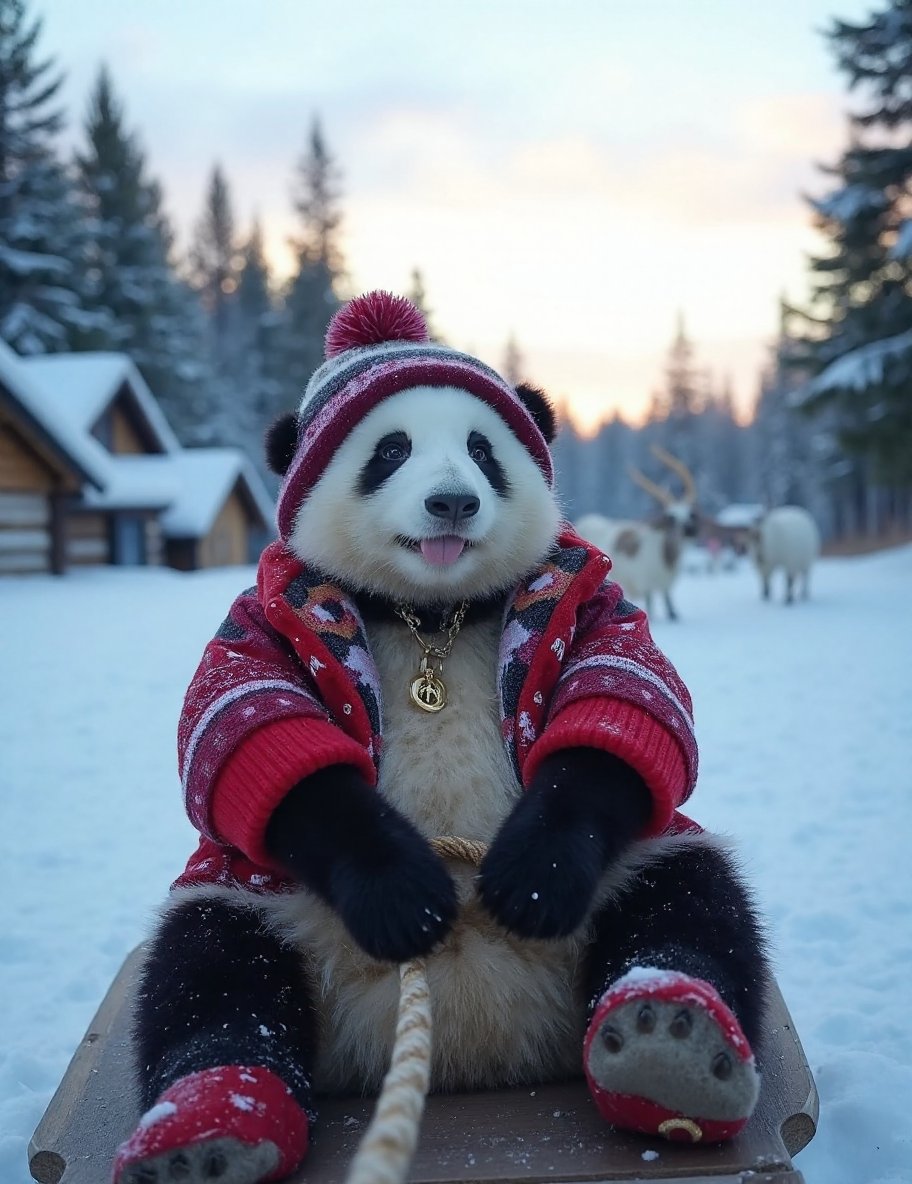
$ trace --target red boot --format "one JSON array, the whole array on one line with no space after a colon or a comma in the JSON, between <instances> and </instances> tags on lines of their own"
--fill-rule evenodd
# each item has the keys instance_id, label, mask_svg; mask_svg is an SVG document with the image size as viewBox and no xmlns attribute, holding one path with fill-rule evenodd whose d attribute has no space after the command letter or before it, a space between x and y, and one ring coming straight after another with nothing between
<instances>
[{"instance_id":1,"label":"red boot","mask_svg":"<svg viewBox=\"0 0 912 1184\"><path fill-rule=\"evenodd\" d=\"M113 1171L113 1184L153 1184L157 1181L222 1179L235 1184L263 1184L288 1176L302 1161L308 1146L308 1118L282 1080L269 1069L234 1065L203 1070L182 1078L165 1091L155 1105L143 1115L135 1132L117 1151Z\"/></svg>"},{"instance_id":2,"label":"red boot","mask_svg":"<svg viewBox=\"0 0 912 1184\"><path fill-rule=\"evenodd\" d=\"M601 1115L614 1126L676 1140L716 1142L731 1138L746 1125L759 1095L759 1078L750 1046L734 1016L710 984L681 973L650 968L635 968L613 985L599 1000L585 1037L583 1063L590 1090Z\"/></svg>"}]
</instances>

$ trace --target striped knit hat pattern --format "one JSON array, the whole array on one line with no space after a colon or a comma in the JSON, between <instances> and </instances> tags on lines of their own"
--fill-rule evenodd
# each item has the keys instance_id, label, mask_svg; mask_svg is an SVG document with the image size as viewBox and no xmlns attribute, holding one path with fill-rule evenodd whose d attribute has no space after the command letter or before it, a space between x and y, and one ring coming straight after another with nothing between
<instances>
[{"instance_id":1,"label":"striped knit hat pattern","mask_svg":"<svg viewBox=\"0 0 912 1184\"><path fill-rule=\"evenodd\" d=\"M547 442L516 391L501 376L478 359L430 341L424 316L410 300L385 291L374 291L355 298L336 313L326 331L325 361L310 379L298 412L298 437L294 457L285 474L278 498L277 523L281 538L289 538L298 507L325 470L339 446L364 416L386 397L416 387L453 387L466 391L491 406L530 453L549 485L553 484L553 464Z\"/></svg>"}]
</instances>

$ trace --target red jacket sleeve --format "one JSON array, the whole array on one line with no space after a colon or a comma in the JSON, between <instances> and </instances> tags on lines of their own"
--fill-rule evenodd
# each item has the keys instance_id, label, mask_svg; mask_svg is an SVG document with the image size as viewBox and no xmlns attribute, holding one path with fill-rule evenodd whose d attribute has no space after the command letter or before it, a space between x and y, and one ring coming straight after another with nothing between
<instances>
[{"instance_id":1,"label":"red jacket sleeve","mask_svg":"<svg viewBox=\"0 0 912 1184\"><path fill-rule=\"evenodd\" d=\"M653 811L646 834L665 831L676 808L690 795L696 780L698 760L690 695L671 663L653 642L645 613L625 600L618 585L607 583L579 610L575 634L550 703L545 727L529 751L522 772L528 786L544 758L563 749L582 746L599 748L625 760L643 777L653 796Z\"/></svg>"},{"instance_id":2,"label":"red jacket sleeve","mask_svg":"<svg viewBox=\"0 0 912 1184\"><path fill-rule=\"evenodd\" d=\"M235 847L257 863L269 863L262 841L269 818L283 797L302 778L332 764L350 764L360 769L368 781L375 781L376 772L366 749L331 721L329 714L315 693L309 675L285 639L268 624L253 588L239 596L215 638L209 643L186 695L178 732L178 755L186 808L191 821L203 835Z\"/></svg>"}]
</instances>

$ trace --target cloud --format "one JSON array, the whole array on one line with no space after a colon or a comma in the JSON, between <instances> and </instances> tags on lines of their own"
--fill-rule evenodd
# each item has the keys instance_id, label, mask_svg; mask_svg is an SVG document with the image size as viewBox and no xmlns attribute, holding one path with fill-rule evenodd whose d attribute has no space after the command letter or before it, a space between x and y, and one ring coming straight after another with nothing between
<instances>
[{"instance_id":1,"label":"cloud","mask_svg":"<svg viewBox=\"0 0 912 1184\"><path fill-rule=\"evenodd\" d=\"M439 323L457 344L477 349L497 364L511 332L553 385L592 407L600 400L638 415L661 375L662 361L679 310L684 310L699 352L712 367L732 370L743 403L752 395L757 362L776 327L777 299L783 289L801 290L805 255L815 240L798 190L811 184L814 160L836 155L842 123L831 99L801 94L733 105L716 135L665 135L651 145L604 145L581 133L522 142L495 154L470 111L427 112L401 107L379 110L357 131L358 184L346 201L346 245L355 287L407 287L410 268L420 265Z\"/></svg>"},{"instance_id":2,"label":"cloud","mask_svg":"<svg viewBox=\"0 0 912 1184\"><path fill-rule=\"evenodd\" d=\"M429 71L399 80L342 73L329 84L330 71L293 77L286 65L271 78L251 68L216 78L185 73L165 89L151 77L164 52L156 30L136 22L118 32L119 69L131 68L127 121L142 128L153 174L161 177L183 244L198 216L212 163L219 159L227 170L237 218L244 230L255 212L263 222L268 255L284 274L292 267L286 239L296 228L291 203L293 174L315 112L323 111L327 141L341 168L345 242L353 290L379 285L405 290L412 267L421 267L438 322L454 343L474 347L498 364L511 332L554 386L592 405L601 398L636 414L661 376L662 358L681 308L699 348L726 351L725 342L761 341L775 330L776 298L783 288L801 292L803 257L814 241L800 191L812 191L818 179L812 162L836 157L844 131L835 97L811 93L735 100L707 122L636 122L639 106L630 69L616 67L597 82L594 101L581 108L578 77L544 78L528 112L529 91L520 89L493 102L489 82L460 94L453 74L434 78ZM753 385L744 369L739 386Z\"/></svg>"}]
</instances>

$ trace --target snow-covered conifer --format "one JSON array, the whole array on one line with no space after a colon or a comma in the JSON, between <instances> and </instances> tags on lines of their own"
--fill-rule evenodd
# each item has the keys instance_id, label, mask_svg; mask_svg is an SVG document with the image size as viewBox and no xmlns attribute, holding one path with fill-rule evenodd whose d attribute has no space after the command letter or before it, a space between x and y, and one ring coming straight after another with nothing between
<instances>
[{"instance_id":1,"label":"snow-covered conifer","mask_svg":"<svg viewBox=\"0 0 912 1184\"><path fill-rule=\"evenodd\" d=\"M25 0L0 0L0 335L22 354L34 354L75 348L94 323L86 307L87 276L85 227L76 205L72 182L56 153L56 138L63 125L63 114L57 100L62 78L52 59L41 60L37 52L43 23L27 15Z\"/></svg>"}]
</instances>

